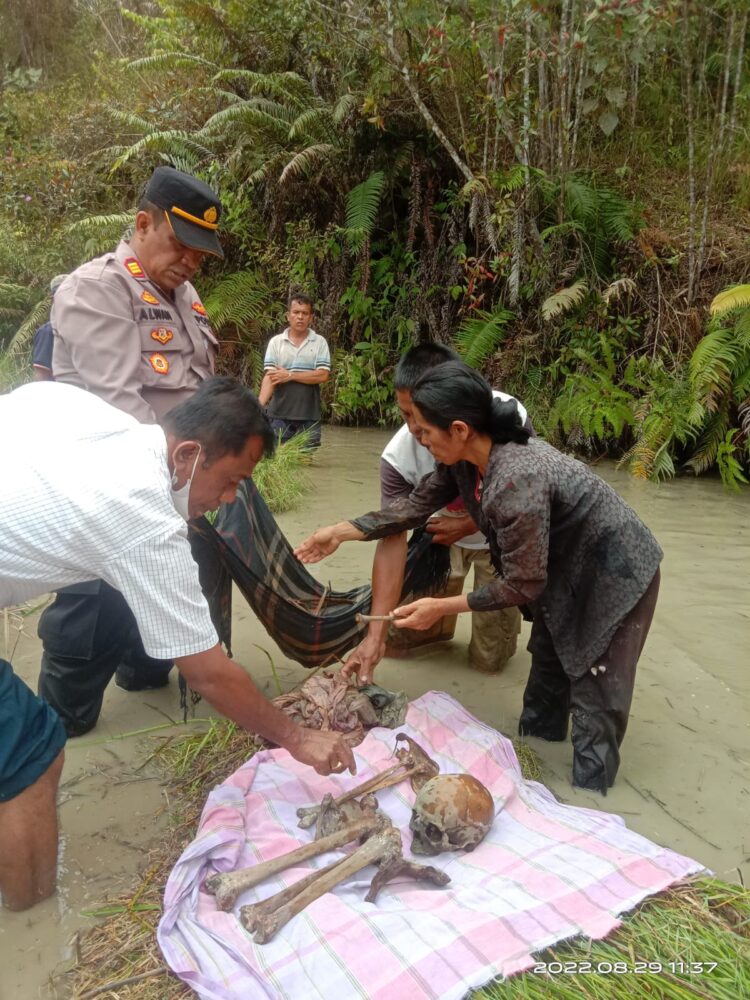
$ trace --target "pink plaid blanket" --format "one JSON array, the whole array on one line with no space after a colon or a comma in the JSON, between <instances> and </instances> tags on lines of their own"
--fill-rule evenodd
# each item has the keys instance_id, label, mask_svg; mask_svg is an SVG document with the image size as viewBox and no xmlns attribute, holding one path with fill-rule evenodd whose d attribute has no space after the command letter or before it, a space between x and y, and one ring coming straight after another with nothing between
<instances>
[{"instance_id":1,"label":"pink plaid blanket","mask_svg":"<svg viewBox=\"0 0 750 1000\"><path fill-rule=\"evenodd\" d=\"M308 842L313 832L297 828L296 808L342 792L393 763L394 732L373 728L355 751L359 775L322 778L281 750L260 752L209 795L196 837L175 865L168 881L158 939L168 966L204 1000L343 998L347 1000L456 1000L495 977L518 972L531 966L533 953L571 936L603 937L619 924L618 916L646 897L701 869L697 862L669 851L628 830L619 816L560 804L543 785L523 779L510 741L474 718L446 693L429 692L411 705L403 730L418 740L445 772L468 771L482 781L494 795L497 816L488 837L472 854L447 853L430 860L452 876L448 887L436 888L406 880L386 885L373 905L363 900L375 869L367 869L293 918L268 945L256 946L237 918L238 906L263 899L342 855L331 853L285 873L242 895L233 913L221 913L201 887L206 876L268 860ZM406 783L378 794L379 804L402 832L406 854L410 844L408 825L414 794Z\"/></svg>"}]
</instances>

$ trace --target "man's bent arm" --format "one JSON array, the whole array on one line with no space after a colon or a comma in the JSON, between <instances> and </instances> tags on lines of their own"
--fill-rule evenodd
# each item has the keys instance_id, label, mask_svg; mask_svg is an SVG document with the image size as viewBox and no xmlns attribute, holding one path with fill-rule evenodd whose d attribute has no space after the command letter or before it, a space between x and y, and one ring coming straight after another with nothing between
<instances>
[{"instance_id":1,"label":"man's bent arm","mask_svg":"<svg viewBox=\"0 0 750 1000\"><path fill-rule=\"evenodd\" d=\"M341 769L339 763L354 773L356 769L351 749L340 734L303 729L265 698L242 668L228 658L218 644L203 652L178 658L176 663L189 685L206 699L220 713L244 728L286 749L297 759L312 766L322 774Z\"/></svg>"}]
</instances>

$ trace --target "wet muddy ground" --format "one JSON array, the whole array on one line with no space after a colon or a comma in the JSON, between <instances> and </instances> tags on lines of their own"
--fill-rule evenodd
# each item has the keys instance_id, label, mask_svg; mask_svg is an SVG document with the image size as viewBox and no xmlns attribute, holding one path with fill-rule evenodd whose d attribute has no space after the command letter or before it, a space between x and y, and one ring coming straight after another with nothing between
<instances>
[{"instance_id":1,"label":"wet muddy ground","mask_svg":"<svg viewBox=\"0 0 750 1000\"><path fill-rule=\"evenodd\" d=\"M607 463L596 470L616 488L650 526L665 551L661 591L651 632L639 665L633 707L617 782L606 798L570 787L571 745L529 740L543 761L543 780L565 803L617 813L635 831L698 860L725 879L750 881L750 525L750 494L727 495L718 481L684 479L658 486L637 482ZM135 695L110 686L99 725L89 736L68 742L61 791L62 850L59 895L23 914L0 913L0 1000L28 1000L48 996L49 974L73 959L73 937L96 919L84 914L131 887L144 855L165 830L170 803L160 775L148 761L155 736L171 732L169 719L179 719L177 686L174 679L166 690ZM525 650L526 624L519 650L501 674L489 676L472 671L467 665L468 617L462 615L454 642L410 661L384 660L376 675L377 682L415 697L432 688L451 693L479 718L509 735L515 734L530 657ZM290 540L297 543L316 527L378 506L378 462L388 431L326 428L323 446L309 474L313 487L301 508L278 519ZM267 695L277 693L267 658L258 646L269 653L285 689L304 678L305 670L285 658L239 596L234 611L234 653ZM337 589L367 580L374 545L351 542L311 571ZM35 614L30 614L20 634L11 626L12 663L19 674L35 687L40 653ZM201 703L196 714L206 717L211 711Z\"/></svg>"}]
</instances>

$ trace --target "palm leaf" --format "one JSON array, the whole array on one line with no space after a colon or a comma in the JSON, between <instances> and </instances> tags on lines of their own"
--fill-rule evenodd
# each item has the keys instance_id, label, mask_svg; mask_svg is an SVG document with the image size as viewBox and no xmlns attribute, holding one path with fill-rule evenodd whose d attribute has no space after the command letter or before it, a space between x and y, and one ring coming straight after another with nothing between
<instances>
[{"instance_id":1,"label":"palm leaf","mask_svg":"<svg viewBox=\"0 0 750 1000\"><path fill-rule=\"evenodd\" d=\"M585 280L579 279L574 284L555 293L547 298L542 304L541 308L542 318L548 321L569 311L581 303L588 292L588 286Z\"/></svg>"}]
</instances>

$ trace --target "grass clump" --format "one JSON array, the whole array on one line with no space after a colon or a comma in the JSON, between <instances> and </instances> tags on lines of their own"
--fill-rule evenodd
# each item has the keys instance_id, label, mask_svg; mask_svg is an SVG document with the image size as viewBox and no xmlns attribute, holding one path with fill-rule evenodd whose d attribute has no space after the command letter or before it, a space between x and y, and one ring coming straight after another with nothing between
<instances>
[{"instance_id":1,"label":"grass clump","mask_svg":"<svg viewBox=\"0 0 750 1000\"><path fill-rule=\"evenodd\" d=\"M303 469L310 464L311 458L308 441L309 435L306 431L279 445L272 457L263 459L256 467L253 473L253 481L271 511L276 514L295 509L309 488L309 483Z\"/></svg>"}]
</instances>

